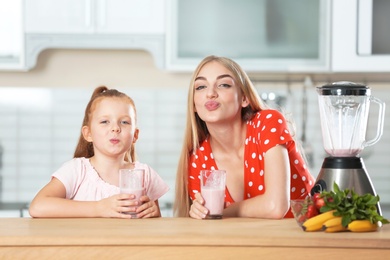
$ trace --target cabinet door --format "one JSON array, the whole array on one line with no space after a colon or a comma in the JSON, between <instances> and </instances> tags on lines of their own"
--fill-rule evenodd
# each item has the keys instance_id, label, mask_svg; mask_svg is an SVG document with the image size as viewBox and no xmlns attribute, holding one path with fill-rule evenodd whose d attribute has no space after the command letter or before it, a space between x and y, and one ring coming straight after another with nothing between
<instances>
[{"instance_id":1,"label":"cabinet door","mask_svg":"<svg viewBox=\"0 0 390 260\"><path fill-rule=\"evenodd\" d=\"M165 0L49 0L24 0L25 4L25 29L26 33L68 34L81 33L96 33L119 34L162 34L165 30Z\"/></svg>"},{"instance_id":2,"label":"cabinet door","mask_svg":"<svg viewBox=\"0 0 390 260\"><path fill-rule=\"evenodd\" d=\"M332 67L333 72L388 72L390 69L390 40L388 26L389 23L390 5L388 0L345 0L341 1L334 1L332 7Z\"/></svg>"},{"instance_id":3,"label":"cabinet door","mask_svg":"<svg viewBox=\"0 0 390 260\"><path fill-rule=\"evenodd\" d=\"M24 0L25 22L25 33L47 33L51 34L72 33L84 33L93 32L93 17L92 12L93 4L93 0L49 0L51 1L43 0Z\"/></svg>"},{"instance_id":4,"label":"cabinet door","mask_svg":"<svg viewBox=\"0 0 390 260\"><path fill-rule=\"evenodd\" d=\"M95 12L96 18L96 32L101 33L124 34L163 34L165 31L165 0L97 0Z\"/></svg>"},{"instance_id":5,"label":"cabinet door","mask_svg":"<svg viewBox=\"0 0 390 260\"><path fill-rule=\"evenodd\" d=\"M8 1L6 0L0 0L0 70L9 70L17 69L15 70L23 69L24 65L23 31L22 14L21 0Z\"/></svg>"},{"instance_id":6,"label":"cabinet door","mask_svg":"<svg viewBox=\"0 0 390 260\"><path fill-rule=\"evenodd\" d=\"M210 1L206 0L188 1L172 0L172 5L168 8L173 13L166 16L169 20L167 35L167 54L167 68L174 70L193 70L196 64L204 57L211 54L230 57L238 61L246 70L257 71L309 71L328 70L329 23L329 12L330 0L257 0L235 1L218 0Z\"/></svg>"}]
</instances>

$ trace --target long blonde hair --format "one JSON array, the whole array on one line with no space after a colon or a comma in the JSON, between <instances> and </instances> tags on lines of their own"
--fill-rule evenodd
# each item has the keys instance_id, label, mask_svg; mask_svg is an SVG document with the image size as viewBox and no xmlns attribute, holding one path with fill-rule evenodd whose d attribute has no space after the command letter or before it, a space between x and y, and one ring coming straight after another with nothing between
<instances>
[{"instance_id":1,"label":"long blonde hair","mask_svg":"<svg viewBox=\"0 0 390 260\"><path fill-rule=\"evenodd\" d=\"M188 93L186 123L186 125L182 150L177 169L176 182L175 201L173 207L174 215L178 217L185 217L189 216L190 200L188 190L188 165L190 156L208 136L208 130L204 121L195 113L194 106L194 84L195 80L203 66L211 62L218 62L231 72L236 83L241 90L243 95L248 99L249 105L241 110L241 117L243 121L250 120L255 114L257 112L267 108L267 107L261 99L251 81L245 72L237 63L230 59L225 57L211 56L206 56L199 64L193 74L191 80Z\"/></svg>"},{"instance_id":2,"label":"long blonde hair","mask_svg":"<svg viewBox=\"0 0 390 260\"><path fill-rule=\"evenodd\" d=\"M125 94L115 89L109 89L105 86L100 86L95 89L91 97L89 102L86 107L83 121L82 126L90 126L91 116L92 113L99 101L104 98L122 98L127 102L133 107L134 111L135 118L134 119L137 126L137 114L135 104L131 98ZM74 158L83 157L89 158L94 156L94 152L93 143L88 141L84 138L82 133L80 133L79 140L74 153ZM125 155L125 161L134 162L137 158L135 148L135 143L133 143L130 148Z\"/></svg>"}]
</instances>

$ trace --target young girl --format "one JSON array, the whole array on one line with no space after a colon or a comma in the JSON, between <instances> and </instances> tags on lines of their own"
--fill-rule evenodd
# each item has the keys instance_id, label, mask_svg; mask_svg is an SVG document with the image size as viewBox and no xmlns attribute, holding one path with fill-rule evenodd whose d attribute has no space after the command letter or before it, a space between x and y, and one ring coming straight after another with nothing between
<instances>
[{"instance_id":1,"label":"young girl","mask_svg":"<svg viewBox=\"0 0 390 260\"><path fill-rule=\"evenodd\" d=\"M314 184L314 179L310 174L290 132L285 118L279 111L267 108L261 101L249 78L239 65L232 60L224 57L208 56L200 63L194 73L190 85L188 97L187 122L183 148L178 166L174 210L176 216L189 216L193 218L202 219L208 214L208 210L204 205L204 200L200 193L200 185L199 174L201 169L221 169L227 172L226 184L224 217L251 217L275 219L292 216L289 206L289 200L307 195Z\"/></svg>"},{"instance_id":2,"label":"young girl","mask_svg":"<svg viewBox=\"0 0 390 260\"><path fill-rule=\"evenodd\" d=\"M169 190L168 186L152 168L136 160L135 145L140 131L137 127L136 110L133 100L125 94L113 89L102 86L96 88L86 108L79 141L72 160L67 162L53 174L50 182L39 191L31 203L29 210L31 217L97 217L120 218L131 218L130 212L136 212L138 218L161 217L158 199ZM141 197L141 205L138 205L132 194L119 194L119 170L126 168L143 168L147 177L145 181L146 195Z\"/></svg>"}]
</instances>

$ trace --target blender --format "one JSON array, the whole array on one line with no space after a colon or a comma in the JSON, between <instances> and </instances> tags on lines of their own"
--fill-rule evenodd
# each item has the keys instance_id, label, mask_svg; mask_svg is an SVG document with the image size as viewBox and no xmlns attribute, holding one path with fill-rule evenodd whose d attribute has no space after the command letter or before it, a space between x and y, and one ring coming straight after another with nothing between
<instances>
[{"instance_id":1,"label":"blender","mask_svg":"<svg viewBox=\"0 0 390 260\"><path fill-rule=\"evenodd\" d=\"M385 103L371 95L371 91L369 87L365 85L344 81L325 85L317 88L320 115L324 149L329 156L325 158L314 186L311 192L312 195L323 190L333 190L333 182L337 183L340 189L353 189L357 194L362 195L369 193L375 196L377 195L360 154L365 147L370 146L378 142L382 135L383 131L383 127ZM379 108L378 113L378 120L376 136L370 140L366 140L366 132L368 123L369 109L371 102L378 104ZM381 209L378 202L377 208L380 215Z\"/></svg>"}]
</instances>

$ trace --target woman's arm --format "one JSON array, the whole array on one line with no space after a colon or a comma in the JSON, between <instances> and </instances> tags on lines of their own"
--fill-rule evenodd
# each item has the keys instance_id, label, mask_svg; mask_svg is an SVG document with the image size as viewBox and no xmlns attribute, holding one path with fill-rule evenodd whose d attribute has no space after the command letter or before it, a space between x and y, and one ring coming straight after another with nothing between
<instances>
[{"instance_id":1,"label":"woman's arm","mask_svg":"<svg viewBox=\"0 0 390 260\"><path fill-rule=\"evenodd\" d=\"M129 211L128 206L133 206L133 202L130 200L133 195L124 194L120 194L98 201L78 201L66 199L66 191L64 185L56 178L52 178L50 182L40 190L32 201L29 208L29 212L32 217L106 217L129 218L132 216L120 213Z\"/></svg>"},{"instance_id":2,"label":"woman's arm","mask_svg":"<svg viewBox=\"0 0 390 260\"><path fill-rule=\"evenodd\" d=\"M290 191L290 169L288 151L284 145L277 145L267 151L264 157L264 171L265 186L266 190L265 193L256 197L232 204L224 210L223 215L227 217L249 217L273 219L282 219L289 209Z\"/></svg>"}]
</instances>

